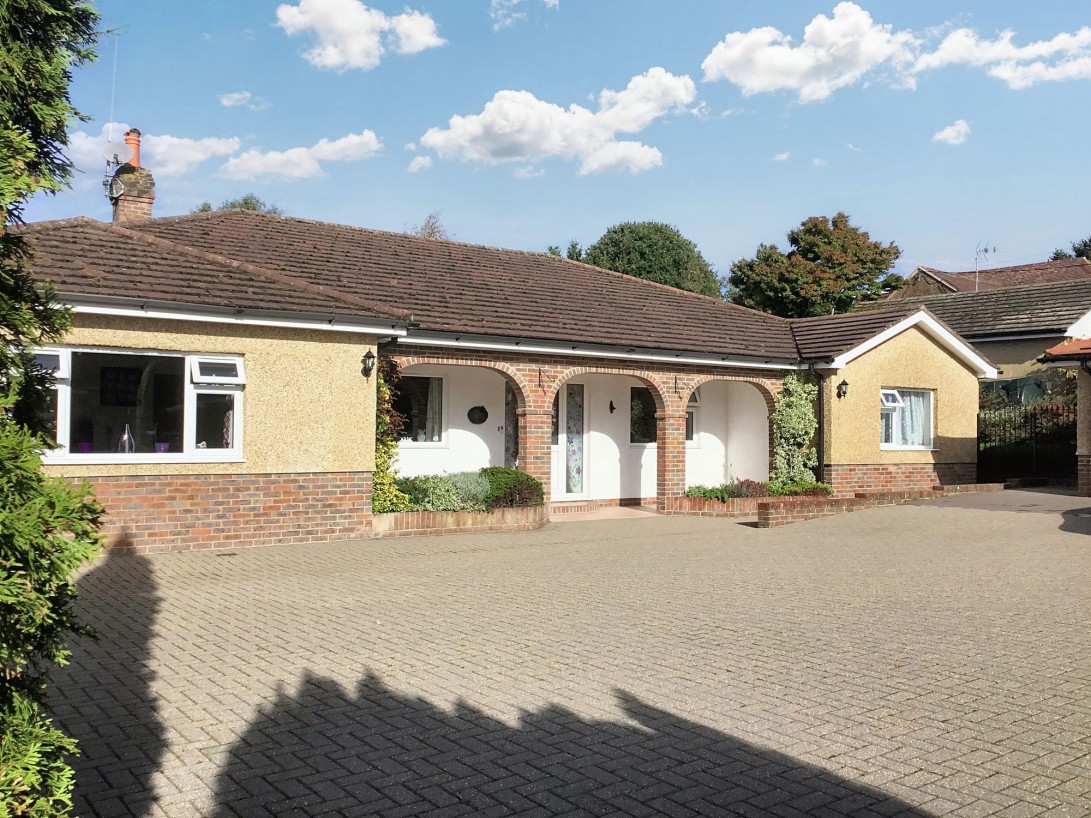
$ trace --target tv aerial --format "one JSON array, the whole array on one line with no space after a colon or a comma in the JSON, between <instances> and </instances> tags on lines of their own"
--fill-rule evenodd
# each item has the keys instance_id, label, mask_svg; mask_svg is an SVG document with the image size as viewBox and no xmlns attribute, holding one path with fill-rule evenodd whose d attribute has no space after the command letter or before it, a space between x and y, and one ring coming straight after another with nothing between
<instances>
[{"instance_id":1,"label":"tv aerial","mask_svg":"<svg viewBox=\"0 0 1091 818\"><path fill-rule=\"evenodd\" d=\"M116 175L116 170L133 158L134 152L131 146L124 142L108 141L103 149L102 154L106 162L106 166L103 185L109 198L116 199L124 193L124 184Z\"/></svg>"}]
</instances>

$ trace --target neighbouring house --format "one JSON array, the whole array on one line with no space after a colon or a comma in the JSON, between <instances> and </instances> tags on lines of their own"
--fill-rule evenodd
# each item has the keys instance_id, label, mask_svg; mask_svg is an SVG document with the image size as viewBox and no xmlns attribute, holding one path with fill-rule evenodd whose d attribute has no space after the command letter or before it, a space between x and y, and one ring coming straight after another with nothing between
<instances>
[{"instance_id":1,"label":"neighbouring house","mask_svg":"<svg viewBox=\"0 0 1091 818\"><path fill-rule=\"evenodd\" d=\"M862 305L861 310L890 308L894 303L926 308L970 343L999 369L998 380L983 384L985 391L1002 390L1013 402L1026 404L1044 397L1052 385L1042 380L1049 377L1049 370L1038 360L1044 350L1080 334L1082 326L1091 331L1091 277L1070 280L919 297L903 297L896 302L882 301ZM1091 273L1091 263L1084 259L1045 263L1076 268L1085 266Z\"/></svg>"},{"instance_id":2,"label":"neighbouring house","mask_svg":"<svg viewBox=\"0 0 1091 818\"><path fill-rule=\"evenodd\" d=\"M897 300L961 292L980 292L1015 286L1091 279L1091 261L1081 257L972 271L948 272L920 265L906 279L902 287L886 295L883 300Z\"/></svg>"},{"instance_id":3,"label":"neighbouring house","mask_svg":"<svg viewBox=\"0 0 1091 818\"><path fill-rule=\"evenodd\" d=\"M868 488L919 489L974 480L974 420L978 380L997 375L991 363L928 311L901 304L868 314L787 320L558 257L242 211L223 211L153 220L149 200L135 208L118 189L113 225L84 218L26 226L37 276L51 281L74 313L74 326L62 345L41 349L41 361L57 373L56 450L45 458L49 472L90 481L109 508L108 529L115 543L144 551L370 536L376 378L367 364L376 354L397 361L401 374L396 401L408 420L399 454L402 474L453 472L491 465L514 465L542 481L553 508L644 502L665 509L691 485L768 478L771 458L770 416L775 396L789 372L813 372L821 381L822 474L841 495Z\"/></svg>"}]
</instances>

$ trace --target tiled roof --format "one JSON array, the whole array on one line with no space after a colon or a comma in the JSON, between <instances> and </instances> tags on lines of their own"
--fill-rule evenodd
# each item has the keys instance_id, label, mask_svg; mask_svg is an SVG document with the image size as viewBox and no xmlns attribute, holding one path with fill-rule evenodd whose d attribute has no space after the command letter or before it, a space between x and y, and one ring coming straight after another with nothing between
<instances>
[{"instance_id":1,"label":"tiled roof","mask_svg":"<svg viewBox=\"0 0 1091 818\"><path fill-rule=\"evenodd\" d=\"M1057 360L1074 360L1091 358L1091 339L1080 339L1065 342L1047 349L1039 360L1047 362Z\"/></svg>"},{"instance_id":2,"label":"tiled roof","mask_svg":"<svg viewBox=\"0 0 1091 818\"><path fill-rule=\"evenodd\" d=\"M927 274L959 292L983 291L1023 285L1052 283L1080 279L1091 279L1091 261L1082 257L987 269L978 271L950 272L919 266L918 271Z\"/></svg>"},{"instance_id":3,"label":"tiled roof","mask_svg":"<svg viewBox=\"0 0 1091 818\"><path fill-rule=\"evenodd\" d=\"M985 291L956 293L901 299L898 304L925 307L964 337L971 339L997 335L1044 333L1060 334L1091 309L1091 278L1047 284L1030 285ZM864 310L896 302L874 302L859 307Z\"/></svg>"},{"instance_id":4,"label":"tiled roof","mask_svg":"<svg viewBox=\"0 0 1091 818\"><path fill-rule=\"evenodd\" d=\"M390 309L393 304L409 313L421 330L712 354L764 359L797 360L798 352L787 320L712 299L547 254L516 251L235 210L126 223L126 228L281 273Z\"/></svg>"},{"instance_id":5,"label":"tiled roof","mask_svg":"<svg viewBox=\"0 0 1091 818\"><path fill-rule=\"evenodd\" d=\"M878 310L807 318L791 319L790 321L801 355L805 360L822 361L831 360L900 322L917 311L916 306L899 304Z\"/></svg>"},{"instance_id":6,"label":"tiled roof","mask_svg":"<svg viewBox=\"0 0 1091 818\"><path fill-rule=\"evenodd\" d=\"M39 223L20 228L33 255L32 272L37 279L50 281L61 296L137 299L198 307L302 313L314 316L336 316L342 318L390 319L392 323L404 323L402 316L375 308L367 302L333 293L286 275L219 258L151 236L89 219L76 219Z\"/></svg>"}]
</instances>

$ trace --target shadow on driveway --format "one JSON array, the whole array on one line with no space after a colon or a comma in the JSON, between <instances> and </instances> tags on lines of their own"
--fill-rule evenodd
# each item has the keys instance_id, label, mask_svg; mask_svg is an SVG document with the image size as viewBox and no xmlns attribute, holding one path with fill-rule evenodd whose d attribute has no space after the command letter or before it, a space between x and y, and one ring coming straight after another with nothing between
<instances>
[{"instance_id":1,"label":"shadow on driveway","mask_svg":"<svg viewBox=\"0 0 1091 818\"><path fill-rule=\"evenodd\" d=\"M615 693L621 709L633 724L587 719L556 705L525 714L514 728L462 702L448 712L424 700L397 693L372 674L361 678L354 695L330 679L308 674L294 693L281 690L238 741L217 780L217 816L374 815L381 816L552 815L783 815L923 816L928 814L885 794L653 707L624 692Z\"/></svg>"}]
</instances>

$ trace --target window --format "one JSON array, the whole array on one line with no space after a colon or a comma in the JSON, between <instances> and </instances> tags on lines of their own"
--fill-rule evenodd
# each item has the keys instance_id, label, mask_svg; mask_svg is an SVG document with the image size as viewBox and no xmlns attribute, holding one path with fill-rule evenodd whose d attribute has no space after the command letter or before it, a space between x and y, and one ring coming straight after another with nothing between
<instances>
[{"instance_id":1,"label":"window","mask_svg":"<svg viewBox=\"0 0 1091 818\"><path fill-rule=\"evenodd\" d=\"M38 350L39 365L54 372L56 397L52 419L57 447L48 458L76 462L158 462L174 460L218 460L241 459L242 401L245 378L242 359L235 356L199 356L171 353L55 348Z\"/></svg>"},{"instance_id":2,"label":"window","mask_svg":"<svg viewBox=\"0 0 1091 818\"><path fill-rule=\"evenodd\" d=\"M650 390L646 387L631 387L630 414L630 443L635 444L644 444L655 443L657 439L656 412L655 402Z\"/></svg>"},{"instance_id":3,"label":"window","mask_svg":"<svg viewBox=\"0 0 1091 818\"><path fill-rule=\"evenodd\" d=\"M900 389L882 389L881 394L881 449L931 449L933 440L932 423L933 391Z\"/></svg>"},{"instance_id":4,"label":"window","mask_svg":"<svg viewBox=\"0 0 1091 818\"><path fill-rule=\"evenodd\" d=\"M404 376L399 379L393 408L405 417L405 422L402 432L402 439L416 443L445 443L443 416L443 377Z\"/></svg>"},{"instance_id":5,"label":"window","mask_svg":"<svg viewBox=\"0 0 1091 818\"><path fill-rule=\"evenodd\" d=\"M686 421L685 438L688 444L695 444L696 438L697 419L700 396L698 387L691 395L688 402L686 417Z\"/></svg>"}]
</instances>

